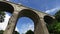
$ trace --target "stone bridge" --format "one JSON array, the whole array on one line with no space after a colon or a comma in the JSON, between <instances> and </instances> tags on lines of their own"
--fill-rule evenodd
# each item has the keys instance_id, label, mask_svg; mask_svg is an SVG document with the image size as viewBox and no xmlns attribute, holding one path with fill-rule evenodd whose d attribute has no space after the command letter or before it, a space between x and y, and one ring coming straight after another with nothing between
<instances>
[{"instance_id":1,"label":"stone bridge","mask_svg":"<svg viewBox=\"0 0 60 34\"><path fill-rule=\"evenodd\" d=\"M0 0L0 11L6 11L11 13L12 15L10 18L7 26L6 29L3 34L13 34L14 31L17 23L17 20L21 17L27 17L31 18L34 22L34 34L49 34L48 30L46 26L46 22L47 24L46 20L49 20L49 23L52 23L53 19L55 19L55 17L50 15L37 10L24 6L20 4L16 4L8 1L4 1Z\"/></svg>"}]
</instances>

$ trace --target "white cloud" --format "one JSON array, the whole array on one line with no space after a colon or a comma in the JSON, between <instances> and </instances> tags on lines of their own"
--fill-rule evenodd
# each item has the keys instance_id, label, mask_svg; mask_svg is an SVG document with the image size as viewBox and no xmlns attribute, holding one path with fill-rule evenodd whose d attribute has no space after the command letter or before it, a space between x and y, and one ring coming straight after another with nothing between
<instances>
[{"instance_id":1,"label":"white cloud","mask_svg":"<svg viewBox=\"0 0 60 34\"><path fill-rule=\"evenodd\" d=\"M10 16L9 13L7 15L7 11L5 17L6 15L5 20L4 22L0 23L0 30L5 30L7 26ZM19 32L17 26L15 30Z\"/></svg>"},{"instance_id":2,"label":"white cloud","mask_svg":"<svg viewBox=\"0 0 60 34\"><path fill-rule=\"evenodd\" d=\"M15 31L18 31L19 32L18 28L16 27Z\"/></svg>"},{"instance_id":3,"label":"white cloud","mask_svg":"<svg viewBox=\"0 0 60 34\"><path fill-rule=\"evenodd\" d=\"M10 17L8 14L4 15L6 16L5 19L5 21L1 23L0 22L0 27L2 30L6 30L5 29L8 23L8 21Z\"/></svg>"},{"instance_id":4,"label":"white cloud","mask_svg":"<svg viewBox=\"0 0 60 34\"><path fill-rule=\"evenodd\" d=\"M49 13L54 11L58 8L54 8L54 9L47 10L46 13Z\"/></svg>"},{"instance_id":5,"label":"white cloud","mask_svg":"<svg viewBox=\"0 0 60 34\"><path fill-rule=\"evenodd\" d=\"M30 30L34 31L34 25L29 25L28 28L28 30Z\"/></svg>"},{"instance_id":6,"label":"white cloud","mask_svg":"<svg viewBox=\"0 0 60 34\"><path fill-rule=\"evenodd\" d=\"M20 4L22 3L17 3Z\"/></svg>"},{"instance_id":7,"label":"white cloud","mask_svg":"<svg viewBox=\"0 0 60 34\"><path fill-rule=\"evenodd\" d=\"M34 25L30 24L26 24L28 25L22 27L24 28L20 30L22 30L22 33L25 33L29 30L35 31L34 30ZM26 26L27 26L27 27L26 28ZM25 32L23 32L23 31L24 31Z\"/></svg>"},{"instance_id":8,"label":"white cloud","mask_svg":"<svg viewBox=\"0 0 60 34\"><path fill-rule=\"evenodd\" d=\"M28 24L24 23L26 24L22 24L19 28L19 30L20 34L25 33L29 30L35 31L34 30L34 24L26 23Z\"/></svg>"},{"instance_id":9,"label":"white cloud","mask_svg":"<svg viewBox=\"0 0 60 34\"><path fill-rule=\"evenodd\" d=\"M34 30L34 26L33 25L29 25L27 29L26 29L24 33L25 33L29 30L35 31Z\"/></svg>"},{"instance_id":10,"label":"white cloud","mask_svg":"<svg viewBox=\"0 0 60 34\"><path fill-rule=\"evenodd\" d=\"M54 15L60 8L55 8L51 9L44 12L51 15Z\"/></svg>"},{"instance_id":11,"label":"white cloud","mask_svg":"<svg viewBox=\"0 0 60 34\"><path fill-rule=\"evenodd\" d=\"M8 1L10 0L5 0Z\"/></svg>"}]
</instances>

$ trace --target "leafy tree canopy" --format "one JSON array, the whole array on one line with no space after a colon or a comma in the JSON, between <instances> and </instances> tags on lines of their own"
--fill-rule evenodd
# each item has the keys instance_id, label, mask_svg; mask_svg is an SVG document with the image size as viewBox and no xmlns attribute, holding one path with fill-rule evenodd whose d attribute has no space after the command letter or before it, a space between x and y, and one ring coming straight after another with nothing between
<instances>
[{"instance_id":1,"label":"leafy tree canopy","mask_svg":"<svg viewBox=\"0 0 60 34\"><path fill-rule=\"evenodd\" d=\"M56 18L59 23L60 21L60 9L55 15Z\"/></svg>"},{"instance_id":2,"label":"leafy tree canopy","mask_svg":"<svg viewBox=\"0 0 60 34\"><path fill-rule=\"evenodd\" d=\"M35 33L31 30L29 30L25 33L28 34L33 34Z\"/></svg>"},{"instance_id":3,"label":"leafy tree canopy","mask_svg":"<svg viewBox=\"0 0 60 34\"><path fill-rule=\"evenodd\" d=\"M51 34L60 34L60 10L54 15L56 19L52 24L47 26L50 33Z\"/></svg>"},{"instance_id":4,"label":"leafy tree canopy","mask_svg":"<svg viewBox=\"0 0 60 34\"><path fill-rule=\"evenodd\" d=\"M4 11L0 11L0 22L4 22L5 14L5 12Z\"/></svg>"},{"instance_id":5,"label":"leafy tree canopy","mask_svg":"<svg viewBox=\"0 0 60 34\"><path fill-rule=\"evenodd\" d=\"M14 34L19 34L19 32L15 31Z\"/></svg>"},{"instance_id":6,"label":"leafy tree canopy","mask_svg":"<svg viewBox=\"0 0 60 34\"><path fill-rule=\"evenodd\" d=\"M0 34L3 34L4 31L2 30L0 30Z\"/></svg>"}]
</instances>

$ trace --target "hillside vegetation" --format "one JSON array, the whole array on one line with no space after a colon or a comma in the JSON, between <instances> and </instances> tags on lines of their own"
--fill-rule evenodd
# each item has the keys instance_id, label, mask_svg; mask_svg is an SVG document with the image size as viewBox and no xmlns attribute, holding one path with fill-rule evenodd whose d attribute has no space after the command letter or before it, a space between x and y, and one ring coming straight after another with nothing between
<instances>
[{"instance_id":1,"label":"hillside vegetation","mask_svg":"<svg viewBox=\"0 0 60 34\"><path fill-rule=\"evenodd\" d=\"M47 26L50 33L51 34L60 34L60 10L54 15L56 19L55 19L53 23Z\"/></svg>"}]
</instances>

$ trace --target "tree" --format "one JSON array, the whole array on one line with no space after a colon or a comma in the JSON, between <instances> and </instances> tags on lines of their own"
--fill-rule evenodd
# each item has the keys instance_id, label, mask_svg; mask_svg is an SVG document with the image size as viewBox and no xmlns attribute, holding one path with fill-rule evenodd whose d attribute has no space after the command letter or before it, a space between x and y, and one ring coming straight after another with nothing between
<instances>
[{"instance_id":1,"label":"tree","mask_svg":"<svg viewBox=\"0 0 60 34\"><path fill-rule=\"evenodd\" d=\"M5 14L5 12L4 11L0 11L0 22L4 22Z\"/></svg>"},{"instance_id":2,"label":"tree","mask_svg":"<svg viewBox=\"0 0 60 34\"><path fill-rule=\"evenodd\" d=\"M14 30L14 34L19 34L19 32L15 31Z\"/></svg>"},{"instance_id":3,"label":"tree","mask_svg":"<svg viewBox=\"0 0 60 34\"><path fill-rule=\"evenodd\" d=\"M51 34L51 33L56 34L60 34L60 22L56 21L52 24L50 25L48 25L48 29L50 33Z\"/></svg>"},{"instance_id":4,"label":"tree","mask_svg":"<svg viewBox=\"0 0 60 34\"><path fill-rule=\"evenodd\" d=\"M3 34L4 31L2 30L0 30L0 34Z\"/></svg>"},{"instance_id":5,"label":"tree","mask_svg":"<svg viewBox=\"0 0 60 34\"><path fill-rule=\"evenodd\" d=\"M28 34L33 34L35 33L31 30L29 30L25 33Z\"/></svg>"},{"instance_id":6,"label":"tree","mask_svg":"<svg viewBox=\"0 0 60 34\"><path fill-rule=\"evenodd\" d=\"M51 25L48 25L48 29L50 33L51 34L60 34L60 10L54 15L56 19Z\"/></svg>"},{"instance_id":7,"label":"tree","mask_svg":"<svg viewBox=\"0 0 60 34\"><path fill-rule=\"evenodd\" d=\"M60 22L60 9L55 15L56 20Z\"/></svg>"}]
</instances>

